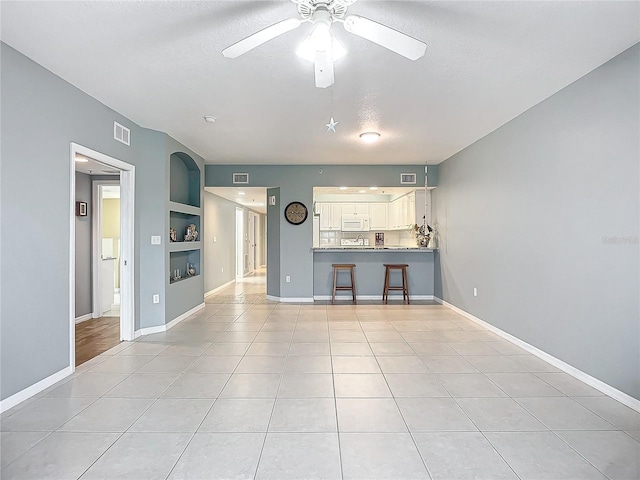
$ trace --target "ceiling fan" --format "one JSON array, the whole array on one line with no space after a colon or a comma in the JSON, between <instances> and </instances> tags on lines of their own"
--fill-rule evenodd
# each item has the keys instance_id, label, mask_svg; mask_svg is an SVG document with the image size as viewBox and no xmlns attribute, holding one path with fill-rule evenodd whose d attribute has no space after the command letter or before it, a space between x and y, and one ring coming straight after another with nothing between
<instances>
[{"instance_id":1,"label":"ceiling fan","mask_svg":"<svg viewBox=\"0 0 640 480\"><path fill-rule=\"evenodd\" d=\"M224 49L222 53L225 58L236 58L272 39L298 27L303 23L308 22L314 25L312 32L295 53L315 64L315 87L326 88L334 83L334 74L333 61L344 55L346 51L331 34L330 29L334 22L342 23L347 31L386 48L411 60L415 60L423 56L426 50L425 43L403 33L364 17L356 15L347 15L347 8L358 0L291 0L297 7L299 18L288 18L265 28Z\"/></svg>"}]
</instances>

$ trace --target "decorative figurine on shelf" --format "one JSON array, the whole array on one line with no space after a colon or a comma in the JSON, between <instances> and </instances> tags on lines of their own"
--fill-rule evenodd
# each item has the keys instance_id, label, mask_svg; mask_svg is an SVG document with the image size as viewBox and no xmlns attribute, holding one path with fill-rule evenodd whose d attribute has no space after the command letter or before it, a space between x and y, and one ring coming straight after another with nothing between
<instances>
[{"instance_id":1,"label":"decorative figurine on shelf","mask_svg":"<svg viewBox=\"0 0 640 480\"><path fill-rule=\"evenodd\" d=\"M415 236L417 245L420 247L428 247L433 233L435 233L431 226L427 225L423 216L423 224L419 226L415 224L410 227L410 232Z\"/></svg>"},{"instance_id":2,"label":"decorative figurine on shelf","mask_svg":"<svg viewBox=\"0 0 640 480\"><path fill-rule=\"evenodd\" d=\"M189 224L186 228L186 232L185 234L184 241L196 241L196 240L198 236L197 228L195 224Z\"/></svg>"},{"instance_id":3,"label":"decorative figurine on shelf","mask_svg":"<svg viewBox=\"0 0 640 480\"><path fill-rule=\"evenodd\" d=\"M171 279L174 283L182 278L181 272L180 274L180 269L175 269L172 274Z\"/></svg>"},{"instance_id":4,"label":"decorative figurine on shelf","mask_svg":"<svg viewBox=\"0 0 640 480\"><path fill-rule=\"evenodd\" d=\"M187 276L195 276L196 271L195 269L195 265L193 264L189 264L187 261L187 266L186 273L187 271Z\"/></svg>"},{"instance_id":5,"label":"decorative figurine on shelf","mask_svg":"<svg viewBox=\"0 0 640 480\"><path fill-rule=\"evenodd\" d=\"M177 233L175 229L174 228L170 228L170 232L169 237L171 242L177 242Z\"/></svg>"}]
</instances>

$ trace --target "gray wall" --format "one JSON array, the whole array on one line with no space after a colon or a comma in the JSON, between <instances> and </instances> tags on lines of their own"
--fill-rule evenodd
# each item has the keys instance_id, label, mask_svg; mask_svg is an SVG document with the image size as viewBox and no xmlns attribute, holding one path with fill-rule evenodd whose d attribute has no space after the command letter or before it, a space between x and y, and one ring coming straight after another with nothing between
<instances>
[{"instance_id":1,"label":"gray wall","mask_svg":"<svg viewBox=\"0 0 640 480\"><path fill-rule=\"evenodd\" d=\"M436 294L447 301L612 386L636 398L640 398L639 263L638 246L639 224L639 84L639 48L638 44L440 165L438 187L432 194L440 247L436 279ZM478 287L478 297L473 297L473 288Z\"/></svg>"},{"instance_id":2,"label":"gray wall","mask_svg":"<svg viewBox=\"0 0 640 480\"><path fill-rule=\"evenodd\" d=\"M165 134L142 128L35 63L2 42L1 47L1 100L2 105L0 199L3 229L0 234L2 291L0 337L0 398L4 399L69 366L70 317L76 307L69 305L70 142L75 142L136 166L135 232L135 260L136 328L164 324L164 297L158 305L152 304L152 293L163 293L167 279L165 272L165 246L168 236L166 203L168 196L168 150L175 142ZM113 140L113 121L131 128L131 147ZM162 235L163 245L150 246L150 235ZM15 235L16 224L29 235ZM34 292L38 293L38 301L33 301Z\"/></svg>"},{"instance_id":3,"label":"gray wall","mask_svg":"<svg viewBox=\"0 0 640 480\"><path fill-rule=\"evenodd\" d=\"M360 186L400 186L400 173L416 173L419 187L424 185L424 165L389 165L368 166L346 165L341 166L297 165L275 165L271 166L253 165L206 165L205 170L205 186L232 187L232 173L249 172L250 186L271 187L279 187L279 191L274 189L279 201L277 207L267 206L267 290L269 295L285 298L311 298L313 294L313 277L309 273L313 268L312 237L312 222L311 217L302 224L295 226L288 223L282 213L287 204L293 201L302 201L311 213L313 202L313 186L339 186L343 185ZM429 184L434 186L437 179L437 167L429 167ZM291 276L291 283L285 283L285 276ZM271 251L279 248L279 252ZM272 282L278 282L278 287Z\"/></svg>"},{"instance_id":4,"label":"gray wall","mask_svg":"<svg viewBox=\"0 0 640 480\"><path fill-rule=\"evenodd\" d=\"M75 252L75 318L92 313L92 217L93 213L92 198L92 184L90 175L78 172L75 175L76 182L75 199L79 201L87 203L87 217L75 216L75 243L76 247Z\"/></svg>"},{"instance_id":5,"label":"gray wall","mask_svg":"<svg viewBox=\"0 0 640 480\"><path fill-rule=\"evenodd\" d=\"M235 212L236 204L223 198L205 191L204 196L204 223L206 234L202 238L203 245L205 273L204 280L204 291L208 292L226 283L235 279L235 253L236 249L235 236ZM215 235L216 243L212 242Z\"/></svg>"}]
</instances>

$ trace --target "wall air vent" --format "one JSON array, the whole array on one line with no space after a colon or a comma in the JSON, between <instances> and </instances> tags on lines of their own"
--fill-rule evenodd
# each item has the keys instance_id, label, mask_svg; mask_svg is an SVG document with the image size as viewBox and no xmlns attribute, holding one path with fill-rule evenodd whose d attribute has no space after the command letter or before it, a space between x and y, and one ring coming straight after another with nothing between
<instances>
[{"instance_id":1,"label":"wall air vent","mask_svg":"<svg viewBox=\"0 0 640 480\"><path fill-rule=\"evenodd\" d=\"M401 173L400 182L402 184L410 184L415 185L417 180L416 178L416 174L414 173Z\"/></svg>"},{"instance_id":2,"label":"wall air vent","mask_svg":"<svg viewBox=\"0 0 640 480\"><path fill-rule=\"evenodd\" d=\"M114 139L129 146L130 146L130 130L122 125L114 121Z\"/></svg>"},{"instance_id":3,"label":"wall air vent","mask_svg":"<svg viewBox=\"0 0 640 480\"><path fill-rule=\"evenodd\" d=\"M249 174L247 173L233 173L233 178L232 183L235 184L249 184Z\"/></svg>"}]
</instances>

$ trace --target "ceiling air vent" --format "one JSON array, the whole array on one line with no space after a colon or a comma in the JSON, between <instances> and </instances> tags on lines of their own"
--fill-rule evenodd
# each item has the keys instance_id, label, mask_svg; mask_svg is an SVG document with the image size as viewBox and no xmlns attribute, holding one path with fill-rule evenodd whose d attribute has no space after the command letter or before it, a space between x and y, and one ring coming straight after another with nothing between
<instances>
[{"instance_id":1,"label":"ceiling air vent","mask_svg":"<svg viewBox=\"0 0 640 480\"><path fill-rule=\"evenodd\" d=\"M130 130L122 125L114 121L114 139L129 146L130 146Z\"/></svg>"},{"instance_id":2,"label":"ceiling air vent","mask_svg":"<svg viewBox=\"0 0 640 480\"><path fill-rule=\"evenodd\" d=\"M247 173L233 173L233 184L249 184L249 174Z\"/></svg>"},{"instance_id":3,"label":"ceiling air vent","mask_svg":"<svg viewBox=\"0 0 640 480\"><path fill-rule=\"evenodd\" d=\"M416 184L416 174L414 173L401 173L400 182L402 184Z\"/></svg>"}]
</instances>

